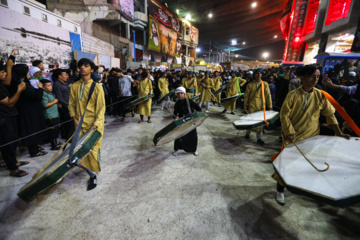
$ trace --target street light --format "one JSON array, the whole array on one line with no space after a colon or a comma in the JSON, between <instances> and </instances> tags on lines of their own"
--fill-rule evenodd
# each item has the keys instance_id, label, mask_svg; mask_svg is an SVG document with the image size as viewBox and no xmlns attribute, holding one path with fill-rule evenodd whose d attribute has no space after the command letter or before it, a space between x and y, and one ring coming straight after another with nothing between
<instances>
[{"instance_id":1,"label":"street light","mask_svg":"<svg viewBox=\"0 0 360 240\"><path fill-rule=\"evenodd\" d=\"M200 48L196 48L196 52L200 52L202 50Z\"/></svg>"},{"instance_id":2,"label":"street light","mask_svg":"<svg viewBox=\"0 0 360 240\"><path fill-rule=\"evenodd\" d=\"M232 45L236 45L237 43L237 41L236 40L232 40Z\"/></svg>"},{"instance_id":3,"label":"street light","mask_svg":"<svg viewBox=\"0 0 360 240\"><path fill-rule=\"evenodd\" d=\"M263 55L264 59L266 60L266 59L269 55L269 53L268 52L264 52Z\"/></svg>"},{"instance_id":4,"label":"street light","mask_svg":"<svg viewBox=\"0 0 360 240\"><path fill-rule=\"evenodd\" d=\"M209 18L212 18L213 16L212 12L211 14L210 12L208 15Z\"/></svg>"}]
</instances>

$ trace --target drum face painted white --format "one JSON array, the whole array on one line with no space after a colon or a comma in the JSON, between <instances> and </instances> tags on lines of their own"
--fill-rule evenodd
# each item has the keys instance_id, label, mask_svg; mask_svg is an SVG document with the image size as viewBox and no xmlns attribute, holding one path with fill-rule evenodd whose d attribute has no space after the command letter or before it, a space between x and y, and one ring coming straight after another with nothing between
<instances>
[{"instance_id":1,"label":"drum face painted white","mask_svg":"<svg viewBox=\"0 0 360 240\"><path fill-rule=\"evenodd\" d=\"M247 115L240 117L241 118L233 123L235 127L244 127L256 125L261 123L264 122L264 112L262 111L258 111ZM276 120L279 116L279 112L278 111L268 110L270 111L265 111L266 119L267 121L276 118Z\"/></svg>"},{"instance_id":2,"label":"drum face painted white","mask_svg":"<svg viewBox=\"0 0 360 240\"><path fill-rule=\"evenodd\" d=\"M160 139L157 143L157 145L161 145L175 140L180 138L184 136L193 130L198 127L205 121L206 117L197 117L185 122L184 118L183 120L184 122L182 125L178 126L162 137ZM181 122L181 118L180 120L176 120Z\"/></svg>"},{"instance_id":3,"label":"drum face painted white","mask_svg":"<svg viewBox=\"0 0 360 240\"><path fill-rule=\"evenodd\" d=\"M341 200L360 195L360 142L359 138L352 138L349 140L340 137L326 136L317 136L297 142L297 146L318 169L326 169L325 161L330 165L330 169L325 172L319 172L314 169L296 148L293 144L287 145L273 163L274 167L284 181L286 186L290 186L315 195L335 201Z\"/></svg>"}]
</instances>

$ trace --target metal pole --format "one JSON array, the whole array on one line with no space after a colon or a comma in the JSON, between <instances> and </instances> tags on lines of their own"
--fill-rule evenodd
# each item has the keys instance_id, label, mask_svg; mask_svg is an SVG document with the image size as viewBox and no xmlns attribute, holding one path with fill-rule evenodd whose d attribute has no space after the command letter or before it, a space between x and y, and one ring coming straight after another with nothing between
<instances>
[{"instance_id":1,"label":"metal pole","mask_svg":"<svg viewBox=\"0 0 360 240\"><path fill-rule=\"evenodd\" d=\"M133 48L134 52L134 62L136 62L136 48L135 43L136 45L135 40L135 30L133 30L133 38L134 50Z\"/></svg>"}]
</instances>

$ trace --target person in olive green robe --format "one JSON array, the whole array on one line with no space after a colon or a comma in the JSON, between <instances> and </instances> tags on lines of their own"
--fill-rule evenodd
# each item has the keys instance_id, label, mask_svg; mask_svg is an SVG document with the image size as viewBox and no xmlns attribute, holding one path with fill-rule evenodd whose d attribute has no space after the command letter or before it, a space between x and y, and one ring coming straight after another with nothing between
<instances>
[{"instance_id":1,"label":"person in olive green robe","mask_svg":"<svg viewBox=\"0 0 360 240\"><path fill-rule=\"evenodd\" d=\"M80 136L86 133L92 129L96 129L103 135L104 130L105 112L105 103L104 90L100 84L96 84L92 95L87 106L86 105L93 80L91 78L91 73L93 72L95 65L91 60L83 58L78 63L78 65L82 79L72 84L70 90L70 95L68 108L70 117L72 117L76 128L86 107L86 111L81 129ZM102 137L101 137L93 149L80 163L80 164L94 172L100 172L100 152Z\"/></svg>"},{"instance_id":2,"label":"person in olive green robe","mask_svg":"<svg viewBox=\"0 0 360 240\"><path fill-rule=\"evenodd\" d=\"M319 89L315 88L320 76L320 71L313 64L300 67L297 71L297 75L301 80L303 85L297 89L289 92L284 101L280 113L281 129L283 141L283 145L285 146L293 142L295 142L315 136L320 133L320 125L319 120L320 114L325 116L327 125L333 129L336 135L345 138L350 139L350 135L343 134L338 125L338 123L334 115L335 110L329 101L325 97ZM284 189L283 183L281 181L279 176L275 173L273 174L273 178L278 181L277 186L277 190L276 201L281 205L285 204Z\"/></svg>"},{"instance_id":3,"label":"person in olive green robe","mask_svg":"<svg viewBox=\"0 0 360 240\"><path fill-rule=\"evenodd\" d=\"M261 79L263 71L262 69L254 69L254 81L250 82L247 86L245 93L244 102L244 109L248 114L258 111L263 111L264 107L263 102L263 96L265 100L265 108L272 110L272 102L271 98L270 89L268 83ZM262 140L263 134L263 128L262 127L251 130L257 133L257 141L260 145L264 145L264 141ZM250 139L250 130L247 130L246 133L245 138ZM261 85L262 81L264 84L264 97L262 94L262 89Z\"/></svg>"},{"instance_id":4,"label":"person in olive green robe","mask_svg":"<svg viewBox=\"0 0 360 240\"><path fill-rule=\"evenodd\" d=\"M207 102L206 112L208 112L210 104L210 102L212 99L212 94L211 90L213 89L213 82L211 78L209 78L210 73L211 72L207 71L205 73L205 77L201 82L200 84L201 88L200 103L199 105L201 109L203 103L206 102Z\"/></svg>"},{"instance_id":5,"label":"person in olive green robe","mask_svg":"<svg viewBox=\"0 0 360 240\"><path fill-rule=\"evenodd\" d=\"M218 88L219 90L222 84L222 79L219 75L219 72L217 71L215 71L215 74L213 79L213 83L214 87L213 90L214 92L218 90ZM216 104L217 102L219 107L220 107L221 99L221 93L219 93L216 97L215 95L216 100Z\"/></svg>"},{"instance_id":6,"label":"person in olive green robe","mask_svg":"<svg viewBox=\"0 0 360 240\"><path fill-rule=\"evenodd\" d=\"M141 74L141 78L138 83L137 87L139 92L138 95L138 99L148 96L148 95L153 93L152 83L150 79L150 75L148 71L145 71ZM150 98L138 104L138 110L140 117L140 121L137 123L142 123L143 121L143 117L146 116L148 117L148 123L151 123L151 111L152 99Z\"/></svg>"},{"instance_id":7,"label":"person in olive green robe","mask_svg":"<svg viewBox=\"0 0 360 240\"><path fill-rule=\"evenodd\" d=\"M167 78L166 79L167 75L166 72L162 72L161 74L161 78L159 78L158 82L158 86L160 93L160 98L162 98L167 94L169 93L169 82ZM168 107L170 107L170 97L167 97L167 99L164 99L161 104L161 110L163 110L165 105Z\"/></svg>"},{"instance_id":8,"label":"person in olive green robe","mask_svg":"<svg viewBox=\"0 0 360 240\"><path fill-rule=\"evenodd\" d=\"M231 72L231 79L229 80L226 92L227 99L228 98L235 95L240 94L239 84L240 86L243 86L246 82L247 81L241 78L237 77L236 76L236 72L237 71L233 70ZM224 113L229 109L231 110L231 114L235 115L235 110L237 98L233 100L227 101L225 104L225 109L221 112Z\"/></svg>"},{"instance_id":9,"label":"person in olive green robe","mask_svg":"<svg viewBox=\"0 0 360 240\"><path fill-rule=\"evenodd\" d=\"M187 98L191 98L193 97L198 93L197 82L196 78L193 77L193 71L188 71L188 78L184 78L181 85L186 89L186 96Z\"/></svg>"}]
</instances>

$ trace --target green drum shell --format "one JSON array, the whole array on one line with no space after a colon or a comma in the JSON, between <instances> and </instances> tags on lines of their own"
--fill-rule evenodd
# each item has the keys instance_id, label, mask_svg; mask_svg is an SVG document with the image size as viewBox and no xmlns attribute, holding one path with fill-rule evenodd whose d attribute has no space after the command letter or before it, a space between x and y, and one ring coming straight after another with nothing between
<instances>
[{"instance_id":1,"label":"green drum shell","mask_svg":"<svg viewBox=\"0 0 360 240\"><path fill-rule=\"evenodd\" d=\"M162 129L156 133L153 139L153 141L155 145L159 145L167 143L177 139L185 135L197 127L200 126L207 117L208 116L204 113L200 112L193 114L193 118L187 120L187 119L183 118L176 120L172 122ZM168 134L175 130L183 130L180 128L184 128L185 131L175 137L176 138L172 137L165 138Z\"/></svg>"},{"instance_id":2,"label":"green drum shell","mask_svg":"<svg viewBox=\"0 0 360 240\"><path fill-rule=\"evenodd\" d=\"M244 93L240 94L242 95L239 94L226 98L221 99L221 102L224 102L237 99L244 95Z\"/></svg>"},{"instance_id":3,"label":"green drum shell","mask_svg":"<svg viewBox=\"0 0 360 240\"><path fill-rule=\"evenodd\" d=\"M217 90L213 93L214 95L215 96L219 94L224 90L227 88L227 84L226 84L222 86Z\"/></svg>"},{"instance_id":4,"label":"green drum shell","mask_svg":"<svg viewBox=\"0 0 360 240\"><path fill-rule=\"evenodd\" d=\"M128 109L129 108L130 108L134 107L142 102L151 98L155 96L154 95L152 92L152 94L145 96L139 99L137 99L129 103L124 107Z\"/></svg>"},{"instance_id":5,"label":"green drum shell","mask_svg":"<svg viewBox=\"0 0 360 240\"><path fill-rule=\"evenodd\" d=\"M200 92L199 94L198 94L191 98L191 100L194 100L199 99L199 98L201 94Z\"/></svg>"},{"instance_id":6,"label":"green drum shell","mask_svg":"<svg viewBox=\"0 0 360 240\"><path fill-rule=\"evenodd\" d=\"M165 96L158 100L158 103L160 103L168 97L172 96L175 92L174 88L173 90L172 90L167 94Z\"/></svg>"},{"instance_id":7,"label":"green drum shell","mask_svg":"<svg viewBox=\"0 0 360 240\"><path fill-rule=\"evenodd\" d=\"M20 190L17 195L22 199L27 202L32 201L37 195L46 190L53 185L59 182L69 173L72 168L68 163L68 153L71 148L67 148L64 152L64 154L59 153L59 155L54 159L52 163L47 166L41 174L33 179L24 186ZM79 139L80 144L76 148L72 157L72 159L78 158L76 162L81 161L92 149L100 138L101 134L98 130L93 130L89 134ZM62 159L59 158L62 157Z\"/></svg>"}]
</instances>

